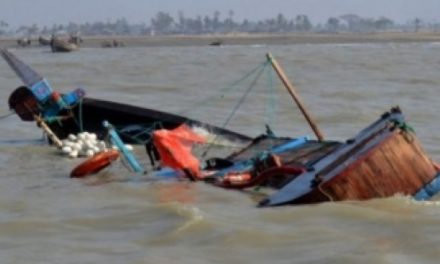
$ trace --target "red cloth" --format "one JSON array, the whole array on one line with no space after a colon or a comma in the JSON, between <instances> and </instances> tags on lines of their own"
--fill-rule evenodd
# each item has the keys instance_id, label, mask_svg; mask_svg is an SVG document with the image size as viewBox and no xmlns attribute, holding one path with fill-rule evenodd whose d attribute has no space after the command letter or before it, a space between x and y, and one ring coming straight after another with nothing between
<instances>
[{"instance_id":1,"label":"red cloth","mask_svg":"<svg viewBox=\"0 0 440 264\"><path fill-rule=\"evenodd\" d=\"M153 142L160 156L162 166L166 166L178 170L188 170L193 176L198 177L200 174L200 161L192 154L191 150L194 143L205 143L207 139L192 131L191 128L186 125L182 125L172 130L165 129L157 130L153 133Z\"/></svg>"}]
</instances>

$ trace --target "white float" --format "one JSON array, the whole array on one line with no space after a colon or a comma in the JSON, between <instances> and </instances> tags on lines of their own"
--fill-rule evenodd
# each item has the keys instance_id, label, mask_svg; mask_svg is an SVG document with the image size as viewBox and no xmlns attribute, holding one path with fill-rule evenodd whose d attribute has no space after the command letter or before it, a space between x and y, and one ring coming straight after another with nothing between
<instances>
[{"instance_id":1,"label":"white float","mask_svg":"<svg viewBox=\"0 0 440 264\"><path fill-rule=\"evenodd\" d=\"M103 141L97 139L97 135L94 133L82 132L76 135L70 133L67 138L62 141L61 153L71 158L82 157L90 157L96 154L107 150L108 148L107 144Z\"/></svg>"}]
</instances>

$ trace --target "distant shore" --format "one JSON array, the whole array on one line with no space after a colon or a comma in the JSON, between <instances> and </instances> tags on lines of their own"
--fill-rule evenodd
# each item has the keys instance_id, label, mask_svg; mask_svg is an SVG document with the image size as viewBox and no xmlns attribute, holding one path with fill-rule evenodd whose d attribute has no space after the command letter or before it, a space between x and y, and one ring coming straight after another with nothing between
<instances>
[{"instance_id":1,"label":"distant shore","mask_svg":"<svg viewBox=\"0 0 440 264\"><path fill-rule=\"evenodd\" d=\"M128 47L146 47L169 46L203 46L219 44L220 45L282 45L305 44L327 44L360 43L385 43L426 42L440 42L440 33L428 32L409 33L397 32L389 32L385 33L346 33L330 34L308 33L282 34L250 34L242 33L222 35L179 35L157 36L89 36L83 37L84 42L80 45L83 47L101 47L103 42L115 40L122 41ZM17 42L17 38L0 38L0 47L18 47ZM39 44L37 39L32 39L32 43L30 47L37 47Z\"/></svg>"}]
</instances>

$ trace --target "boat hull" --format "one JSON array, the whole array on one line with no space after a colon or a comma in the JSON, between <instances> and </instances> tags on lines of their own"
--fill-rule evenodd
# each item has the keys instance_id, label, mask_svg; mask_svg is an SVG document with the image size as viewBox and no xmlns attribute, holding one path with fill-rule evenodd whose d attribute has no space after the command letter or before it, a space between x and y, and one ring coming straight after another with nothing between
<instances>
[{"instance_id":1,"label":"boat hull","mask_svg":"<svg viewBox=\"0 0 440 264\"><path fill-rule=\"evenodd\" d=\"M160 128L172 129L184 124L200 127L215 135L234 141L240 141L249 142L251 138L235 132L181 116L156 110L103 100L84 97L85 92L80 89L58 97L58 93L51 88L47 80L40 75L10 52L4 49L0 49L0 53L21 80L26 85L18 88L12 92L9 98L9 107L14 109L23 121L34 121L34 115L41 115L55 134L62 139L66 138L69 134L85 131L97 133L99 138L104 138L108 132L103 126L103 121L108 121L116 128L125 142L132 143L144 143L150 140L152 130ZM52 44L62 41L57 39L52 39Z\"/></svg>"},{"instance_id":2,"label":"boat hull","mask_svg":"<svg viewBox=\"0 0 440 264\"><path fill-rule=\"evenodd\" d=\"M397 194L408 195L414 195L437 177L438 172L432 161L424 151L414 133L407 125L402 114L399 109L395 108L383 115L381 119L362 131L354 138L349 140L323 158L311 165L308 172L304 173L285 185L277 192L261 202L260 206L273 206L287 204L305 204L329 201L356 200L363 200L393 196Z\"/></svg>"},{"instance_id":3,"label":"boat hull","mask_svg":"<svg viewBox=\"0 0 440 264\"><path fill-rule=\"evenodd\" d=\"M63 40L59 39L52 39L51 43L50 44L52 52L70 52L75 51L79 49L79 47L77 44L68 42L68 41Z\"/></svg>"},{"instance_id":4,"label":"boat hull","mask_svg":"<svg viewBox=\"0 0 440 264\"><path fill-rule=\"evenodd\" d=\"M177 115L160 111L135 106L103 100L95 99L86 97L70 110L64 110L59 113L59 119L48 124L55 134L62 139L67 137L70 134L75 134L82 131L86 131L96 133L99 138L103 138L107 135L107 131L103 126L103 121L105 120L112 124L117 130L124 142L143 144L150 141L152 131L160 128L173 129L184 123L190 126L196 126L205 129L210 133L224 137L232 141L242 141L246 142L251 139L244 135L225 129Z\"/></svg>"}]
</instances>

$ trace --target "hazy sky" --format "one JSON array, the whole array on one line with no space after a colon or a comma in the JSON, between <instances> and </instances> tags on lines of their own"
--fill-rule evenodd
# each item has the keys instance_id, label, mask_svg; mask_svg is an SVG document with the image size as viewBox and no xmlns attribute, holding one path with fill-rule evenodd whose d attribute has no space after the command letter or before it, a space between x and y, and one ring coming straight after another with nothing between
<instances>
[{"instance_id":1,"label":"hazy sky","mask_svg":"<svg viewBox=\"0 0 440 264\"><path fill-rule=\"evenodd\" d=\"M426 21L435 21L440 22L440 0L0 0L0 19L9 23L12 28L21 25L30 25L34 23L40 25L66 24L70 22L80 23L113 20L124 17L131 23L145 22L149 24L151 19L157 12L162 11L170 13L173 17L177 17L178 11L182 11L187 17L194 17L198 15L212 15L216 9L221 12L221 17L225 18L230 10L234 10L234 20L239 21L245 18L256 20L275 17L279 13L283 13L287 18L292 18L298 14L307 14L313 23L326 22L328 17L352 13L365 17L377 18L381 16L385 16L397 22L404 23L411 19L418 17Z\"/></svg>"}]
</instances>

